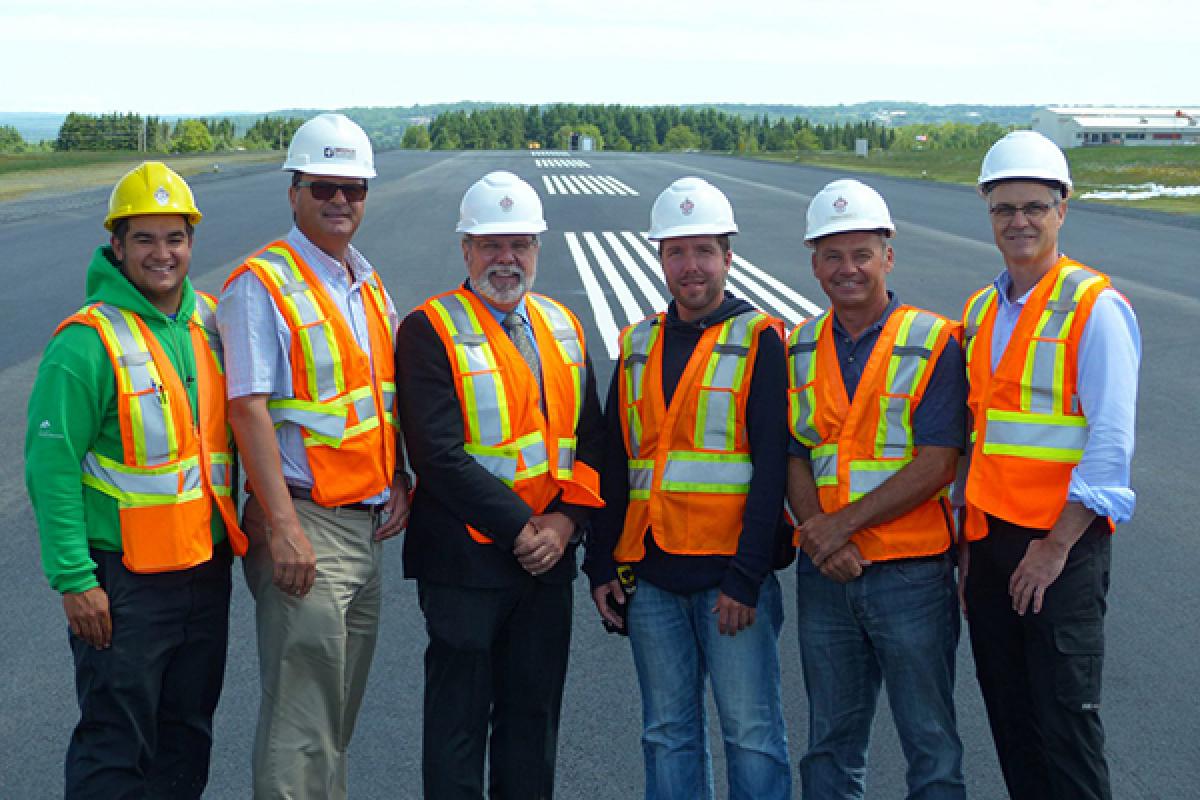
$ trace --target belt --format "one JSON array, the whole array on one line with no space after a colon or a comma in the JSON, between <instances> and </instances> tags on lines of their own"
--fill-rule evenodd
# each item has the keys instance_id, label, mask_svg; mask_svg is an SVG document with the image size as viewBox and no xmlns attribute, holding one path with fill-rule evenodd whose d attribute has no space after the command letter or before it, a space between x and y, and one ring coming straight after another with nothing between
<instances>
[{"instance_id":1,"label":"belt","mask_svg":"<svg viewBox=\"0 0 1200 800\"><path fill-rule=\"evenodd\" d=\"M298 487L288 484L287 487L289 495L294 498L312 502L323 508L327 508L334 510L365 512L375 514L382 510L383 504L351 503L338 506L324 506L317 502L313 497L310 489L302 487Z\"/></svg>"},{"instance_id":2,"label":"belt","mask_svg":"<svg viewBox=\"0 0 1200 800\"><path fill-rule=\"evenodd\" d=\"M904 564L918 564L925 563L940 562L947 558L948 550L942 553L933 555L913 557L908 557L893 559L876 561L870 566L881 565Z\"/></svg>"}]
</instances>

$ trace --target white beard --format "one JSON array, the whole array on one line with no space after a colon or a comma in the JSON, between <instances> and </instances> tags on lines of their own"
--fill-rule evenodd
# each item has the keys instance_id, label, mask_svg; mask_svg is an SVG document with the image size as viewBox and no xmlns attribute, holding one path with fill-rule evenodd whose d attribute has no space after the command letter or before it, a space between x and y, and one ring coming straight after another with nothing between
<instances>
[{"instance_id":1,"label":"white beard","mask_svg":"<svg viewBox=\"0 0 1200 800\"><path fill-rule=\"evenodd\" d=\"M469 278L469 285L479 295L498 305L507 305L519 302L523 295L532 288L533 281L528 279L527 273L518 266L494 266L487 269L479 280ZM506 277L517 275L520 279L517 285L510 289L499 290L494 287L490 280L493 275L502 275Z\"/></svg>"}]
</instances>

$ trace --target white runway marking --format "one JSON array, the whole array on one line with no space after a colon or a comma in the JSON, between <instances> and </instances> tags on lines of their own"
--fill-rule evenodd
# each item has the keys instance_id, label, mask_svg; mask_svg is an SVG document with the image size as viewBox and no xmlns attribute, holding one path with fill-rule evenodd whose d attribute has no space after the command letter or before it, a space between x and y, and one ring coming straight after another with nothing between
<instances>
[{"instance_id":1,"label":"white runway marking","mask_svg":"<svg viewBox=\"0 0 1200 800\"><path fill-rule=\"evenodd\" d=\"M573 194L588 195L639 196L639 192L613 176L607 175L579 174L555 174L541 176L546 193L552 195Z\"/></svg>"},{"instance_id":2,"label":"white runway marking","mask_svg":"<svg viewBox=\"0 0 1200 800\"><path fill-rule=\"evenodd\" d=\"M667 308L669 297L657 258L656 249L643 232L625 231L563 233L582 281L595 319L610 357L615 359L619 353L618 335L620 328ZM789 329L822 312L821 308L748 260L735 254L727 285L730 291L769 314L783 319ZM614 308L619 310L620 319L614 318Z\"/></svg>"}]
</instances>

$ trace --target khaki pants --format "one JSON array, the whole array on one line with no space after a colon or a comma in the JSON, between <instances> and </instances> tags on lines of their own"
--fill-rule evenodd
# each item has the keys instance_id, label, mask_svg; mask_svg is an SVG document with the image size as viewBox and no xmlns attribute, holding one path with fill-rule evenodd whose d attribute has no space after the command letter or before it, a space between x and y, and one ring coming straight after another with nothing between
<instances>
[{"instance_id":1,"label":"khaki pants","mask_svg":"<svg viewBox=\"0 0 1200 800\"><path fill-rule=\"evenodd\" d=\"M255 799L338 800L347 796L346 753L361 705L376 644L382 593L382 548L373 538L376 519L370 512L328 509L298 498L293 501L301 524L316 553L317 569L313 589L301 600L280 592L272 583L273 566L266 543L269 532L262 506L252 496L246 503L243 526L251 542L243 564L248 585L255 598L262 697L253 753L253 795Z\"/></svg>"}]
</instances>

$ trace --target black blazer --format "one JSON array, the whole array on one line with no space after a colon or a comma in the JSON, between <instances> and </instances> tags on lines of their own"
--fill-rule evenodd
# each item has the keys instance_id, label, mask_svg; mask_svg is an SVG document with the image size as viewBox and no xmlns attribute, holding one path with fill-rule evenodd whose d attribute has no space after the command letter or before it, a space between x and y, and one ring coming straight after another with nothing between
<instances>
[{"instance_id":1,"label":"black blazer","mask_svg":"<svg viewBox=\"0 0 1200 800\"><path fill-rule=\"evenodd\" d=\"M404 320L398 332L395 357L399 414L409 460L417 480L403 551L405 576L437 583L477 587L506 587L532 578L511 553L514 540L535 511L502 482L489 473L465 452L462 418L451 366L443 344L423 311L417 309ZM588 355L582 411L577 427L577 459L598 470L603 456L603 426L591 360ZM577 573L574 544L555 568L537 578L552 583L569 583ZM562 511L583 527L591 510L554 500L546 511ZM496 543L482 546L469 536L467 524L488 535Z\"/></svg>"}]
</instances>

